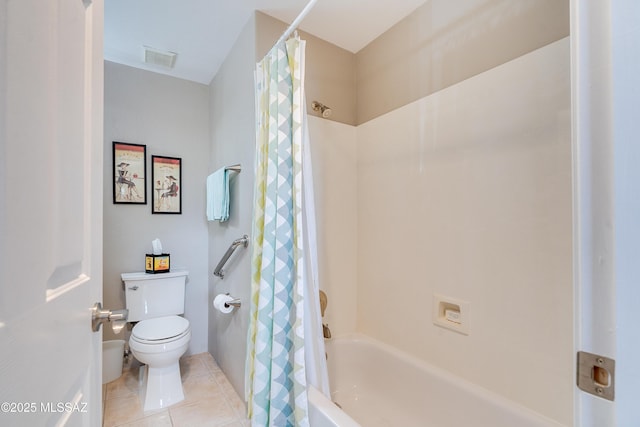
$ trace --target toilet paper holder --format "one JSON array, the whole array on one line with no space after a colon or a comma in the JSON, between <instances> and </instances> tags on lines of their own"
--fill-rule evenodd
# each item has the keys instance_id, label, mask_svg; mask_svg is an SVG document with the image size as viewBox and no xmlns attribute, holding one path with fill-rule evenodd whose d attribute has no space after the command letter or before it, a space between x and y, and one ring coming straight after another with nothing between
<instances>
[{"instance_id":1,"label":"toilet paper holder","mask_svg":"<svg viewBox=\"0 0 640 427\"><path fill-rule=\"evenodd\" d=\"M232 306L237 308L241 307L241 301L239 298L231 297L235 299L233 299L230 301L225 302L224 305L228 307L228 306ZM225 294L228 296L230 296L229 292Z\"/></svg>"},{"instance_id":2,"label":"toilet paper holder","mask_svg":"<svg viewBox=\"0 0 640 427\"><path fill-rule=\"evenodd\" d=\"M237 310L241 305L240 299L233 297L228 293L221 293L216 295L213 301L213 307L221 313L224 314L229 314Z\"/></svg>"}]
</instances>

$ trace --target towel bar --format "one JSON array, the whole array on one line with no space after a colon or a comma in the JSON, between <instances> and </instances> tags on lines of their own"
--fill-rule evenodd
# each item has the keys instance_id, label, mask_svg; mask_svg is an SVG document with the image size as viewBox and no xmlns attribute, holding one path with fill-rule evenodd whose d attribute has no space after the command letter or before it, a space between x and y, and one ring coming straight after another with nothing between
<instances>
[{"instance_id":1,"label":"towel bar","mask_svg":"<svg viewBox=\"0 0 640 427\"><path fill-rule=\"evenodd\" d=\"M227 166L226 165L225 170L228 171L233 171L239 173L241 172L242 168L241 169L241 164L235 164L237 165Z\"/></svg>"},{"instance_id":2,"label":"towel bar","mask_svg":"<svg viewBox=\"0 0 640 427\"><path fill-rule=\"evenodd\" d=\"M235 250L240 246L248 247L248 236L244 235L243 237L238 239L234 240L216 267L213 274L218 277L224 278L224 273L222 269Z\"/></svg>"}]
</instances>

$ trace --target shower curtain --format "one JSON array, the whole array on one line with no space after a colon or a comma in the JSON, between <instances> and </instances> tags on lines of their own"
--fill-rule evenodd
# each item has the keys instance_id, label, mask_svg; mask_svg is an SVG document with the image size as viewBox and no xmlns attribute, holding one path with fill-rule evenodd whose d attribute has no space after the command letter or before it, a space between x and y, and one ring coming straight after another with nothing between
<instances>
[{"instance_id":1,"label":"shower curtain","mask_svg":"<svg viewBox=\"0 0 640 427\"><path fill-rule=\"evenodd\" d=\"M257 132L252 242L251 306L249 323L245 389L252 426L308 426L307 384L312 384L328 395L328 385L318 297L317 264L315 257L315 222L306 125L306 113L304 99L304 54L305 42L296 37L275 46L256 68L256 106Z\"/></svg>"}]
</instances>

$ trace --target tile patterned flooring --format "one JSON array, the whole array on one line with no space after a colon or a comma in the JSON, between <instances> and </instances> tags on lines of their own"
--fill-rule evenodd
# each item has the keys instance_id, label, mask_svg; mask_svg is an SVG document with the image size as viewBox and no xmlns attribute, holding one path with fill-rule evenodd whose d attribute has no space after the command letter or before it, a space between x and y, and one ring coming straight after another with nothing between
<instances>
[{"instance_id":1,"label":"tile patterned flooring","mask_svg":"<svg viewBox=\"0 0 640 427\"><path fill-rule=\"evenodd\" d=\"M212 357L208 352L184 357L180 361L181 373L185 396L185 400L167 408L144 414L139 397L140 386L138 376L140 364L132 358L131 366L124 369L122 377L103 386L103 427L208 427L246 427L250 425L246 417L246 407Z\"/></svg>"}]
</instances>

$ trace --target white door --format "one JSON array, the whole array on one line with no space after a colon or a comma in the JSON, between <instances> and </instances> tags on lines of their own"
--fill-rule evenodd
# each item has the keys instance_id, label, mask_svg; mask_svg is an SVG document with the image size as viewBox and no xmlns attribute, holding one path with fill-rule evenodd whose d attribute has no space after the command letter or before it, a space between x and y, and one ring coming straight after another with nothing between
<instances>
[{"instance_id":1,"label":"white door","mask_svg":"<svg viewBox=\"0 0 640 427\"><path fill-rule=\"evenodd\" d=\"M101 422L101 333L91 332L91 306L102 298L102 89L103 71L102 52L103 0L0 0L0 347L0 426L99 426Z\"/></svg>"},{"instance_id":2,"label":"white door","mask_svg":"<svg viewBox=\"0 0 640 427\"><path fill-rule=\"evenodd\" d=\"M638 51L640 4L637 0L572 0L571 5L574 169L574 211L576 298L576 349L615 359L615 377L610 383L616 393L613 401L576 390L575 425L581 427L640 426L640 412L638 408L640 384L640 341L638 337L640 290L640 146L638 141L640 133L640 94L638 80L640 73L640 55Z\"/></svg>"}]
</instances>

